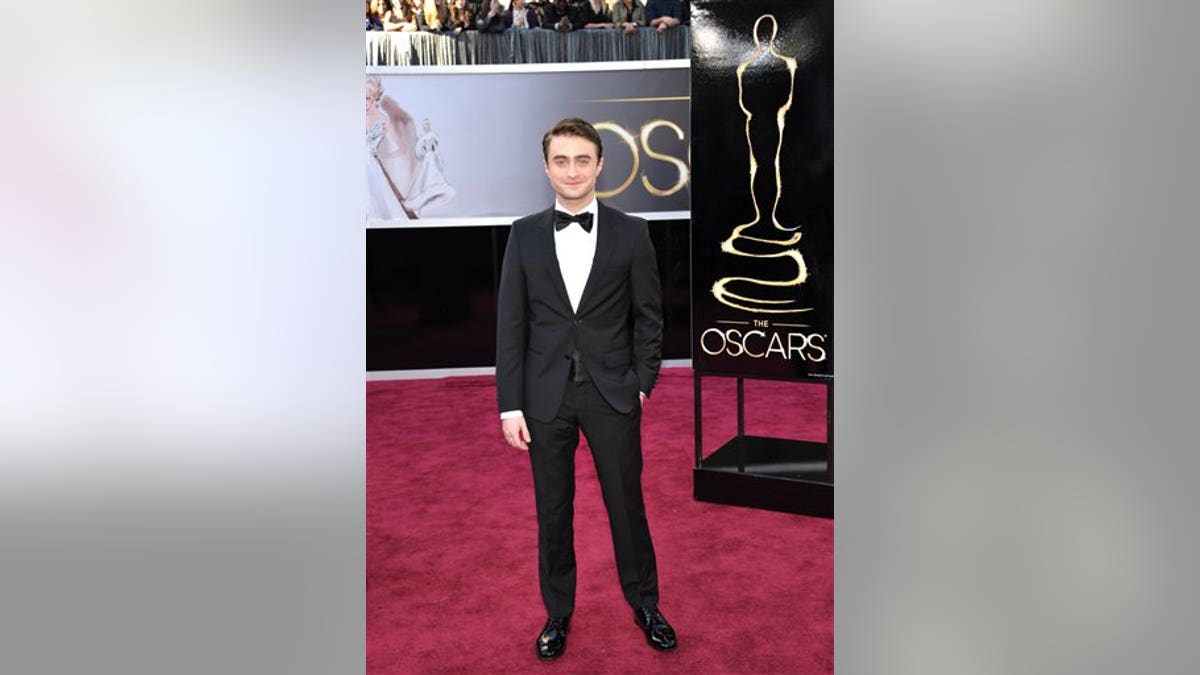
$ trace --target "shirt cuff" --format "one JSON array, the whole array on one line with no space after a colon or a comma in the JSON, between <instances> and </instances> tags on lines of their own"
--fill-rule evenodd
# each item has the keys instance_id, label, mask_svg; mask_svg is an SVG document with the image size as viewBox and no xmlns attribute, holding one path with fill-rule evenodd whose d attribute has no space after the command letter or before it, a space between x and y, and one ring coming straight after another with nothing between
<instances>
[{"instance_id":1,"label":"shirt cuff","mask_svg":"<svg viewBox=\"0 0 1200 675\"><path fill-rule=\"evenodd\" d=\"M508 410L510 411L505 411L500 414L500 420L515 418L524 416L522 410Z\"/></svg>"}]
</instances>

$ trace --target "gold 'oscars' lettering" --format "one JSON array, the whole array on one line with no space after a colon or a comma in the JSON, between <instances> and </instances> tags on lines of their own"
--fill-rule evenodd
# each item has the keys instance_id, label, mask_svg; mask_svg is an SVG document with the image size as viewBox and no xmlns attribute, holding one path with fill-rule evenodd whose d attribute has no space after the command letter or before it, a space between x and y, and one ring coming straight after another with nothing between
<instances>
[{"instance_id":1,"label":"gold 'oscars' lettering","mask_svg":"<svg viewBox=\"0 0 1200 675\"><path fill-rule=\"evenodd\" d=\"M728 355L736 357L741 355L745 350L744 345L741 341L741 332L735 329L731 329L727 331L727 347L726 351Z\"/></svg>"},{"instance_id":2,"label":"gold 'oscars' lettering","mask_svg":"<svg viewBox=\"0 0 1200 675\"><path fill-rule=\"evenodd\" d=\"M714 356L720 354L725 348L727 342L724 334L718 328L709 328L702 333L700 339L700 345L703 351L710 356ZM710 349L707 341L709 336L714 334L721 340L720 347L714 349Z\"/></svg>"},{"instance_id":3,"label":"gold 'oscars' lettering","mask_svg":"<svg viewBox=\"0 0 1200 675\"><path fill-rule=\"evenodd\" d=\"M808 337L807 341L810 347L820 353L819 358L815 356L811 356L810 359L815 362L821 362L825 360L826 356L826 352L824 348L814 343L818 340L824 342L825 336L820 334L813 334Z\"/></svg>"},{"instance_id":4,"label":"gold 'oscars' lettering","mask_svg":"<svg viewBox=\"0 0 1200 675\"><path fill-rule=\"evenodd\" d=\"M794 332L785 333L771 332L756 329L745 332L737 329L728 329L708 328L700 334L700 346L703 352L710 356L724 355L732 357L769 358L774 356L784 360L798 359L802 361L823 362L827 357L827 350L822 346L828 336L824 334L814 333L809 334ZM761 349L763 339L767 342L765 350Z\"/></svg>"},{"instance_id":5,"label":"gold 'oscars' lettering","mask_svg":"<svg viewBox=\"0 0 1200 675\"><path fill-rule=\"evenodd\" d=\"M765 357L765 353L761 351L757 353L755 353L750 350L749 339L752 335L757 335L764 338L766 335L762 330L753 330L746 333L743 342L745 353L753 358L761 358Z\"/></svg>"},{"instance_id":6,"label":"gold 'oscars' lettering","mask_svg":"<svg viewBox=\"0 0 1200 675\"><path fill-rule=\"evenodd\" d=\"M640 135L641 144L648 157L672 164L678 172L678 179L675 184L664 190L653 185L643 172L641 179L645 188L650 194L661 197L665 197L674 194L683 188L689 177L689 170L688 165L678 158L656 152L650 147L650 135L653 130L661 127L665 127L674 131L678 139L682 141L684 137L683 130L677 125L667 120L656 119L643 126Z\"/></svg>"},{"instance_id":7,"label":"gold 'oscars' lettering","mask_svg":"<svg viewBox=\"0 0 1200 675\"><path fill-rule=\"evenodd\" d=\"M782 339L778 333L773 333L771 337L767 352L768 355L777 352L782 359L787 359L787 353L784 348Z\"/></svg>"},{"instance_id":8,"label":"gold 'oscars' lettering","mask_svg":"<svg viewBox=\"0 0 1200 675\"><path fill-rule=\"evenodd\" d=\"M594 124L597 132L609 131L616 135L624 144L628 146L632 156L632 166L629 174L622 183L612 190L605 191L597 190L596 194L598 198L606 199L621 193L631 185L638 172L640 160L637 144L633 136L621 126L611 121L604 121Z\"/></svg>"},{"instance_id":9,"label":"gold 'oscars' lettering","mask_svg":"<svg viewBox=\"0 0 1200 675\"><path fill-rule=\"evenodd\" d=\"M609 132L616 136L621 143L629 149L632 161L630 171L621 183L611 190L597 190L597 197L602 198L609 198L620 194L630 187L638 176L641 165L640 153L644 152L650 158L668 163L674 166L678 175L676 182L664 190L651 183L644 172L640 175L642 184L649 194L659 197L667 197L680 191L690 181L690 145L687 150L687 162L673 156L653 150L650 143L650 134L657 128L664 127L673 131L679 140L684 140L684 133L681 127L675 123L664 119L655 119L642 126L637 139L625 128L613 121L603 121L594 125L598 132Z\"/></svg>"},{"instance_id":10,"label":"gold 'oscars' lettering","mask_svg":"<svg viewBox=\"0 0 1200 675\"><path fill-rule=\"evenodd\" d=\"M794 353L802 360L806 360L804 354L804 348L808 346L810 342L807 335L800 333L788 333L788 355ZM796 338L800 338L801 345L795 345Z\"/></svg>"}]
</instances>

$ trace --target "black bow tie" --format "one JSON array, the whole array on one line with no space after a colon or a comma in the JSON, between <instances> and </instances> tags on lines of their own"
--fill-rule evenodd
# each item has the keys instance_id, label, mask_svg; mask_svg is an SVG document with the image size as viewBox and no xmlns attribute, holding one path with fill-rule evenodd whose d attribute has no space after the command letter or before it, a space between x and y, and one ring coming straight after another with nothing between
<instances>
[{"instance_id":1,"label":"black bow tie","mask_svg":"<svg viewBox=\"0 0 1200 675\"><path fill-rule=\"evenodd\" d=\"M593 224L593 214L590 212L585 212L575 215L571 215L555 209L554 216L555 229L559 232L573 222L577 222L585 232L590 232Z\"/></svg>"}]
</instances>

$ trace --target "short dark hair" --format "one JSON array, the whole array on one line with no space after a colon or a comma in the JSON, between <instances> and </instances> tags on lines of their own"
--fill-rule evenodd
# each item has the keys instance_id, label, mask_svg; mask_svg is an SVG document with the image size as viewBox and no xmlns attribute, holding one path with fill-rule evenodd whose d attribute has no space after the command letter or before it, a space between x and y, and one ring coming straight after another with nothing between
<instances>
[{"instance_id":1,"label":"short dark hair","mask_svg":"<svg viewBox=\"0 0 1200 675\"><path fill-rule=\"evenodd\" d=\"M577 136L590 141L596 146L597 154L597 160L602 159L603 148L599 134L592 124L580 118L566 118L559 121L545 133L542 143L544 160L548 161L548 151L552 138L559 136Z\"/></svg>"}]
</instances>

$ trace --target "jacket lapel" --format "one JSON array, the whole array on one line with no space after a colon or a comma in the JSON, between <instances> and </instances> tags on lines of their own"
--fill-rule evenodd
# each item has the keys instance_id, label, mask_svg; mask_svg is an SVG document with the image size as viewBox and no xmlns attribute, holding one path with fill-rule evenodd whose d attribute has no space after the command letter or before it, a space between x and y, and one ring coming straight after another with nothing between
<instances>
[{"instance_id":1,"label":"jacket lapel","mask_svg":"<svg viewBox=\"0 0 1200 675\"><path fill-rule=\"evenodd\" d=\"M597 238L596 247L590 271L580 302L578 314L583 314L588 307L589 301L594 294L603 270L612 256L617 240L618 212L597 201Z\"/></svg>"},{"instance_id":2,"label":"jacket lapel","mask_svg":"<svg viewBox=\"0 0 1200 675\"><path fill-rule=\"evenodd\" d=\"M554 236L553 217L553 207L545 212L538 227L540 243L543 257L547 262L549 275L563 306L567 314L573 314L561 270L561 267L557 256Z\"/></svg>"}]
</instances>

